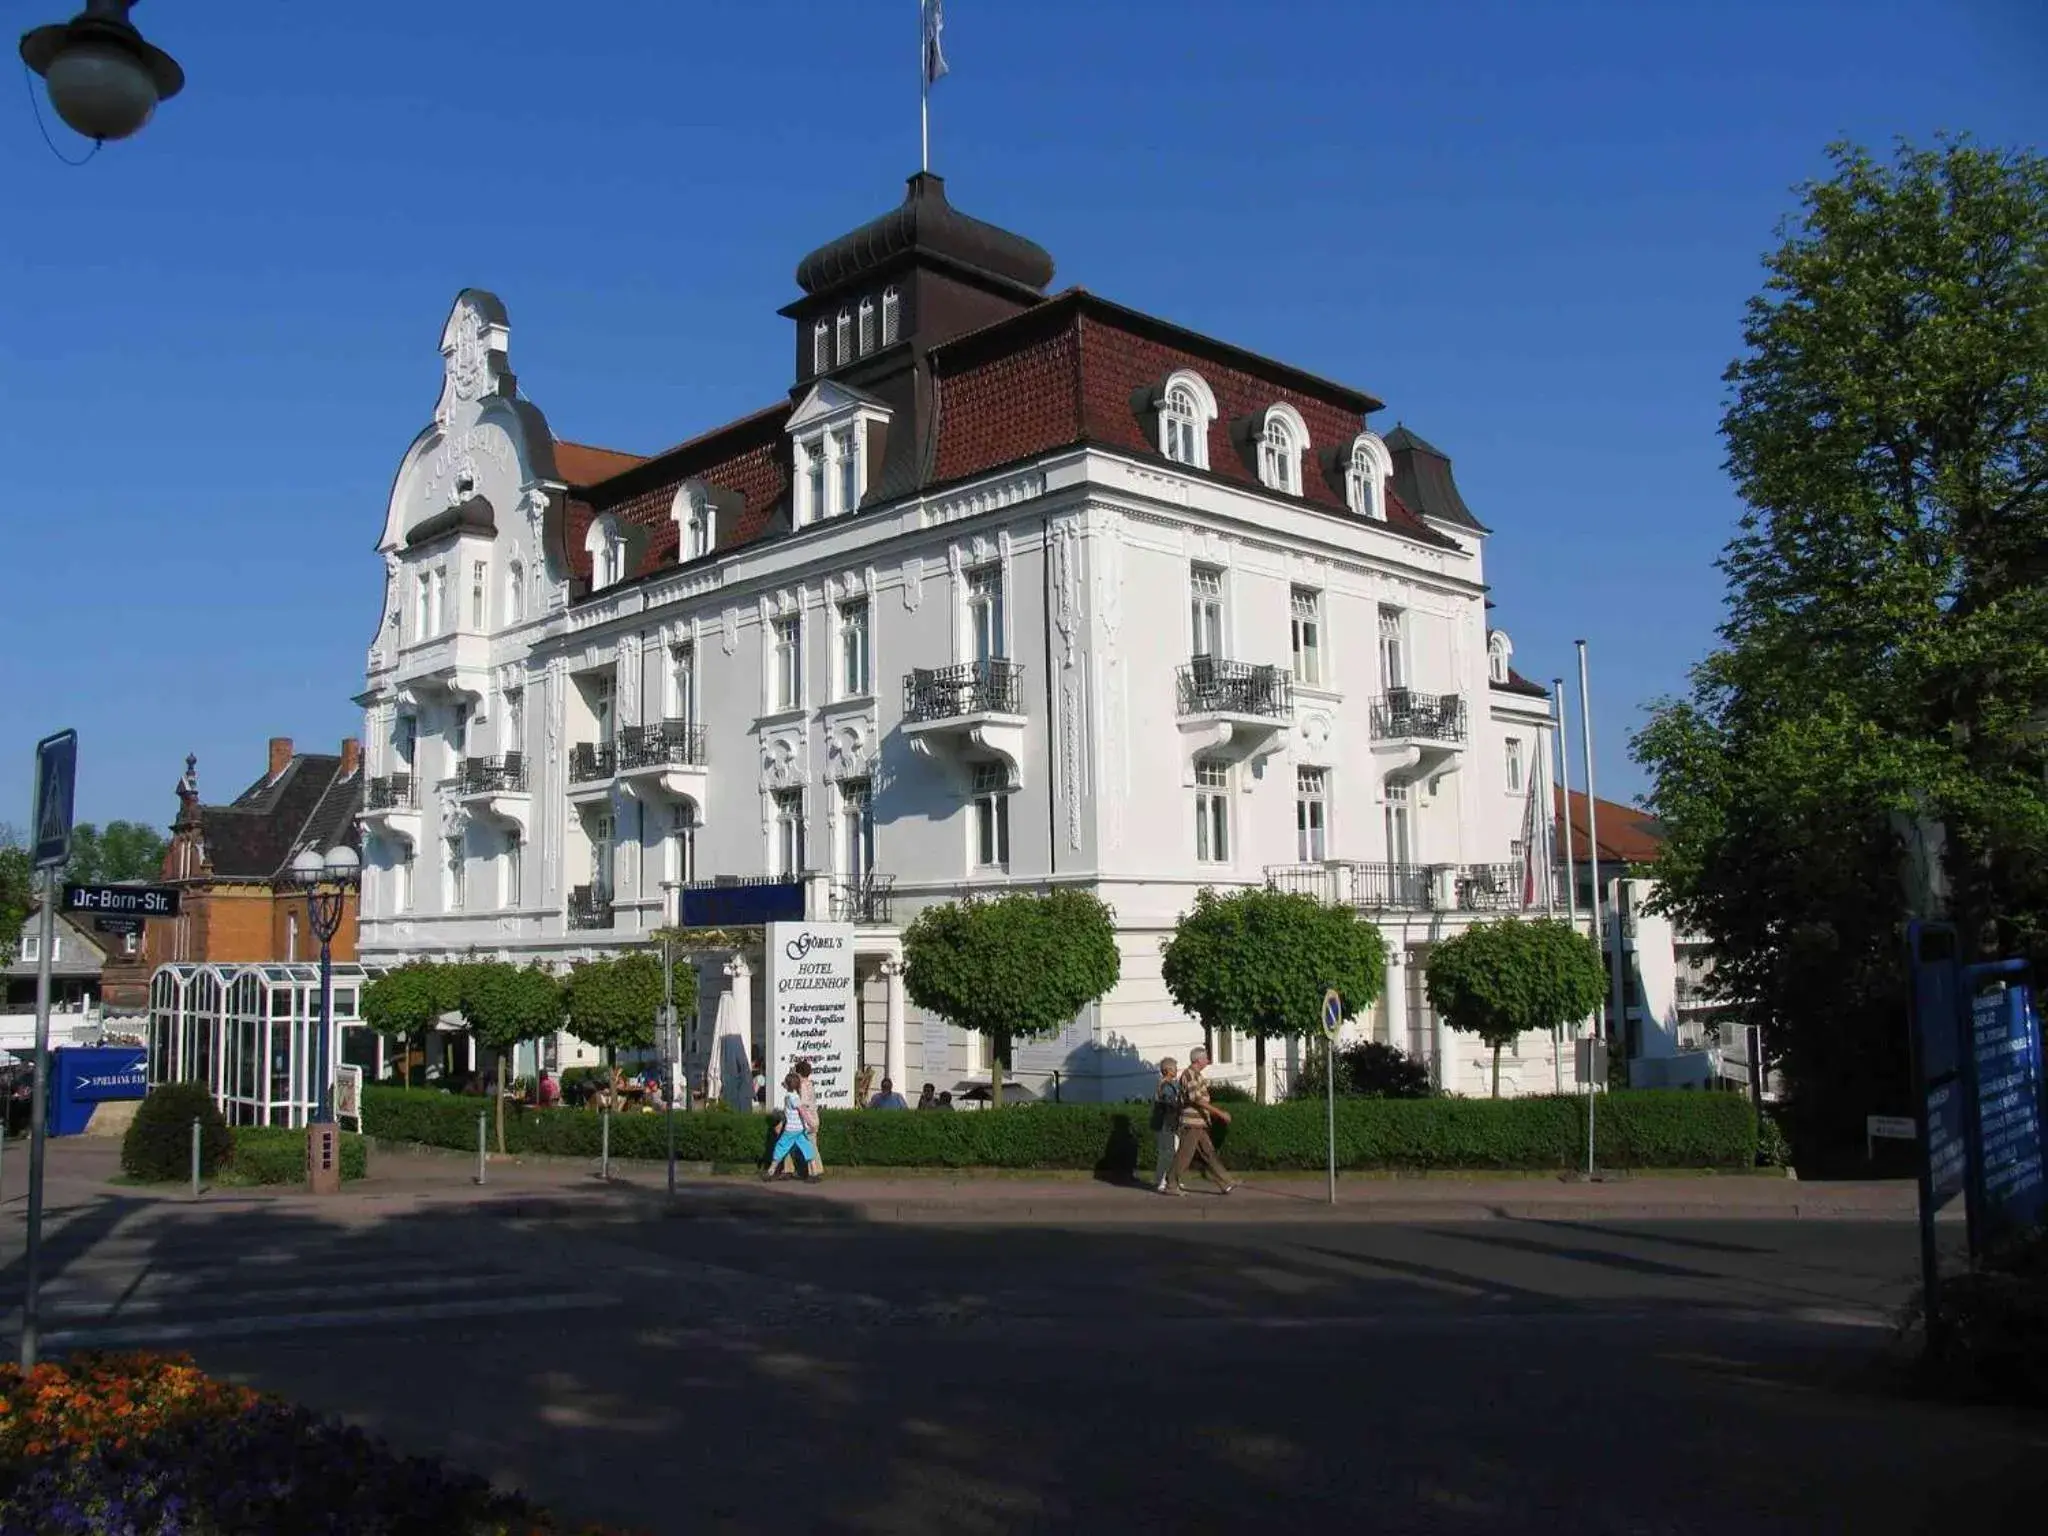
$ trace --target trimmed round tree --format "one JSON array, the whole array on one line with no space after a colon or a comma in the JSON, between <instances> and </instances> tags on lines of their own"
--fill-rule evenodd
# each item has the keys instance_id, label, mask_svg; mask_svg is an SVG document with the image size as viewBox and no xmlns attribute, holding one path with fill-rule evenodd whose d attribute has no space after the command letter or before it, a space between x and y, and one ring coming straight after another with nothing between
<instances>
[{"instance_id":1,"label":"trimmed round tree","mask_svg":"<svg viewBox=\"0 0 2048 1536\"><path fill-rule=\"evenodd\" d=\"M1325 988L1338 989L1348 1018L1377 1001L1385 981L1385 944L1377 929L1348 908L1330 906L1302 894L1259 888L1219 895L1209 888L1198 892L1194 908L1180 917L1173 937L1163 945L1162 980L1175 1003L1199 1021L1207 1035L1226 1028L1254 1037L1258 1100L1267 1100L1266 1041L1319 1034Z\"/></svg>"},{"instance_id":2,"label":"trimmed round tree","mask_svg":"<svg viewBox=\"0 0 2048 1536\"><path fill-rule=\"evenodd\" d=\"M1113 910L1091 893L1063 888L1044 894L1016 893L989 900L973 900L930 906L919 913L904 934L905 991L914 1004L990 1041L992 1108L1001 1108L1003 1078L1013 1041L1050 1037L1066 1027L1082 1009L1112 990L1121 976Z\"/></svg>"},{"instance_id":3,"label":"trimmed round tree","mask_svg":"<svg viewBox=\"0 0 2048 1536\"><path fill-rule=\"evenodd\" d=\"M431 1028L443 1015L457 1010L461 1003L459 967L430 962L412 962L369 981L363 989L359 1005L362 1018L374 1031L407 1047ZM407 1086L411 1086L410 1053L407 1049Z\"/></svg>"},{"instance_id":4,"label":"trimmed round tree","mask_svg":"<svg viewBox=\"0 0 2048 1536\"><path fill-rule=\"evenodd\" d=\"M1605 991L1605 968L1594 942L1563 918L1522 919L1511 917L1476 925L1433 948L1426 966L1426 988L1430 1002L1450 1028L1477 1036L1492 1047L1492 1097L1499 1097L1500 1051L1524 1033L1548 1031L1555 1036L1566 1026L1593 1013Z\"/></svg>"},{"instance_id":5,"label":"trimmed round tree","mask_svg":"<svg viewBox=\"0 0 2048 1536\"><path fill-rule=\"evenodd\" d=\"M659 958L648 950L636 950L576 965L563 985L569 1032L585 1043L604 1049L608 1065L613 1062L619 1049L644 1049L654 1043L662 994L662 970Z\"/></svg>"},{"instance_id":6,"label":"trimmed round tree","mask_svg":"<svg viewBox=\"0 0 2048 1536\"><path fill-rule=\"evenodd\" d=\"M537 965L522 967L503 962L479 962L462 967L460 1010L479 1043L497 1054L496 1135L500 1155L505 1154L505 1095L509 1057L519 1044L543 1037L560 1027L564 1014L563 987L556 977Z\"/></svg>"}]
</instances>

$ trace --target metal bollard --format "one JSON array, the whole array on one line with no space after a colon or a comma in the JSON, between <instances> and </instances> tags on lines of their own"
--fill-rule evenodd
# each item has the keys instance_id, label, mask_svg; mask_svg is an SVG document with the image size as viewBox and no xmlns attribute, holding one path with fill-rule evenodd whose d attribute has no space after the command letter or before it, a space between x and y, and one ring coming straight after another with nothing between
<instances>
[{"instance_id":1,"label":"metal bollard","mask_svg":"<svg viewBox=\"0 0 2048 1536\"><path fill-rule=\"evenodd\" d=\"M601 1117L601 1160L599 1177L604 1180L609 1180L609 1150L611 1113L608 1108Z\"/></svg>"},{"instance_id":2,"label":"metal bollard","mask_svg":"<svg viewBox=\"0 0 2048 1536\"><path fill-rule=\"evenodd\" d=\"M477 1170L474 1182L479 1186L485 1185L487 1164L487 1114L480 1111L478 1117L477 1152Z\"/></svg>"},{"instance_id":3,"label":"metal bollard","mask_svg":"<svg viewBox=\"0 0 2048 1536\"><path fill-rule=\"evenodd\" d=\"M202 1159L202 1126L201 1119L195 1116L192 1120L190 1142L190 1169L191 1197L195 1200L200 1199L201 1189Z\"/></svg>"}]
</instances>

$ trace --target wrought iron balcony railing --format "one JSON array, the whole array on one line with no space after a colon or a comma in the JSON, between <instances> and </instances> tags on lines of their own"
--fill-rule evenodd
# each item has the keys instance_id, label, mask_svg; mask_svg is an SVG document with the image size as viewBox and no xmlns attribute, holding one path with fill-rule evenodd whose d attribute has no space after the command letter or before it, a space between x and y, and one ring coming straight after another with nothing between
<instances>
[{"instance_id":1,"label":"wrought iron balcony railing","mask_svg":"<svg viewBox=\"0 0 2048 1536\"><path fill-rule=\"evenodd\" d=\"M369 811L416 809L418 804L416 781L411 773L398 773L369 779L365 789L365 809Z\"/></svg>"},{"instance_id":2,"label":"wrought iron balcony railing","mask_svg":"<svg viewBox=\"0 0 2048 1536\"><path fill-rule=\"evenodd\" d=\"M1022 713L1022 665L1005 660L997 659L934 669L914 669L904 678L904 719L912 724L986 713L1015 715Z\"/></svg>"},{"instance_id":3,"label":"wrought iron balcony railing","mask_svg":"<svg viewBox=\"0 0 2048 1536\"><path fill-rule=\"evenodd\" d=\"M460 780L461 792L465 794L492 793L527 793L527 769L523 754L511 752L494 757L464 758Z\"/></svg>"},{"instance_id":4,"label":"wrought iron balcony railing","mask_svg":"<svg viewBox=\"0 0 2048 1536\"><path fill-rule=\"evenodd\" d=\"M570 752L568 777L571 784L581 784L606 781L615 776L617 768L617 750L611 743L576 743Z\"/></svg>"},{"instance_id":5,"label":"wrought iron balcony railing","mask_svg":"<svg viewBox=\"0 0 2048 1536\"><path fill-rule=\"evenodd\" d=\"M1412 739L1462 743L1468 738L1465 702L1459 694L1434 695L1403 688L1389 689L1371 708L1371 732L1374 739L1389 740Z\"/></svg>"},{"instance_id":6,"label":"wrought iron balcony railing","mask_svg":"<svg viewBox=\"0 0 2048 1536\"><path fill-rule=\"evenodd\" d=\"M1198 656L1176 670L1179 715L1237 714L1276 719L1288 718L1292 709L1292 678L1289 671L1280 667L1225 660L1209 656Z\"/></svg>"},{"instance_id":7,"label":"wrought iron balcony railing","mask_svg":"<svg viewBox=\"0 0 2048 1536\"><path fill-rule=\"evenodd\" d=\"M568 927L573 930L609 929L613 924L613 903L609 892L586 885L573 888L569 900L567 918Z\"/></svg>"},{"instance_id":8,"label":"wrought iron balcony railing","mask_svg":"<svg viewBox=\"0 0 2048 1536\"><path fill-rule=\"evenodd\" d=\"M862 924L889 924L892 920L893 875L871 873L856 881L834 881L831 890L832 917L834 921Z\"/></svg>"},{"instance_id":9,"label":"wrought iron balcony railing","mask_svg":"<svg viewBox=\"0 0 2048 1536\"><path fill-rule=\"evenodd\" d=\"M1316 863L1269 866L1265 872L1268 885L1278 890L1309 895L1334 905L1350 906L1365 911L1524 911L1527 879L1522 866L1513 862L1455 866L1333 860Z\"/></svg>"},{"instance_id":10,"label":"wrought iron balcony railing","mask_svg":"<svg viewBox=\"0 0 2048 1536\"><path fill-rule=\"evenodd\" d=\"M683 720L670 719L647 725L622 728L616 752L617 767L622 771L651 767L702 765L707 762L705 729L702 725Z\"/></svg>"},{"instance_id":11,"label":"wrought iron balcony railing","mask_svg":"<svg viewBox=\"0 0 2048 1536\"><path fill-rule=\"evenodd\" d=\"M1459 871L1455 886L1458 909L1474 911L1520 911L1525 907L1526 875L1522 866L1513 862L1463 866Z\"/></svg>"}]
</instances>

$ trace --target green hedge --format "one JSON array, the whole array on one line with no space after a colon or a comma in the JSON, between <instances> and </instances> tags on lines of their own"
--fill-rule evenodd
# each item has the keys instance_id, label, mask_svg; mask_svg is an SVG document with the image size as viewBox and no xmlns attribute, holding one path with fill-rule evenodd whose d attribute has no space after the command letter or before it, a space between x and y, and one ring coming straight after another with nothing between
<instances>
[{"instance_id":1,"label":"green hedge","mask_svg":"<svg viewBox=\"0 0 2048 1536\"><path fill-rule=\"evenodd\" d=\"M246 1126L233 1128L233 1151L224 1175L228 1182L263 1185L288 1185L305 1183L307 1134L303 1129ZM344 1133L339 1138L343 1181L363 1179L367 1172L367 1146L362 1136Z\"/></svg>"},{"instance_id":2,"label":"green hedge","mask_svg":"<svg viewBox=\"0 0 2048 1536\"><path fill-rule=\"evenodd\" d=\"M965 1113L826 1111L822 1118L822 1151L829 1166L1091 1170L1117 1176L1152 1163L1145 1105L1040 1105ZM1514 1099L1340 1100L1336 1106L1339 1165L1352 1169L1566 1169L1584 1165L1585 1100L1547 1097ZM1600 1167L1750 1168L1757 1150L1756 1116L1742 1095L1683 1091L1619 1091L1600 1096L1595 1137ZM1216 1137L1228 1165L1248 1170L1316 1169L1326 1165L1324 1105L1307 1102L1233 1108L1233 1122ZM373 1087L365 1089L365 1131L378 1138L473 1151L486 1100L426 1090ZM677 1154L682 1161L739 1166L763 1163L772 1135L766 1115L714 1111L676 1115ZM599 1115L593 1110L507 1108L507 1150L593 1157L599 1152ZM613 1116L611 1150L616 1157L659 1159L667 1152L665 1115L625 1113Z\"/></svg>"}]
</instances>

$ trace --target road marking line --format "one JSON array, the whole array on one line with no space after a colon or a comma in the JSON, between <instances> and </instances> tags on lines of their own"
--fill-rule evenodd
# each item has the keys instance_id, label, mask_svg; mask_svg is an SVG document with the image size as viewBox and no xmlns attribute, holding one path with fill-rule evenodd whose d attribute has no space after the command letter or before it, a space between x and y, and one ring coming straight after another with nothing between
<instances>
[{"instance_id":1,"label":"road marking line","mask_svg":"<svg viewBox=\"0 0 2048 1536\"><path fill-rule=\"evenodd\" d=\"M159 1313L185 1307L203 1308L225 1306L256 1308L276 1301L337 1298L337 1287L329 1284L237 1288L231 1291L154 1291L132 1298L113 1295L67 1299L42 1307L44 1316L118 1318L137 1313ZM348 1284L343 1300L380 1295L426 1294L438 1291L468 1290L487 1285L518 1284L522 1276L464 1274ZM19 1307L12 1314L18 1322Z\"/></svg>"}]
</instances>

